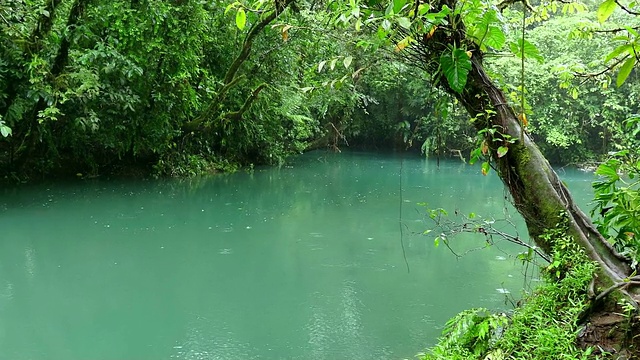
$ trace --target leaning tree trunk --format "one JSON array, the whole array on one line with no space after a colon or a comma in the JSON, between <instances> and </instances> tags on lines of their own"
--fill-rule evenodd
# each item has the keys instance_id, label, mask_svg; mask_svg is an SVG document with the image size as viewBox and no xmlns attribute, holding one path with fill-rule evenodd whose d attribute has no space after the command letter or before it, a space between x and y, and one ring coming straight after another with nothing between
<instances>
[{"instance_id":1,"label":"leaning tree trunk","mask_svg":"<svg viewBox=\"0 0 640 360\"><path fill-rule=\"evenodd\" d=\"M617 253L614 249L595 228L588 217L579 209L565 185L561 182L549 163L526 132L522 131L520 122L513 109L509 106L503 93L488 77L479 58L475 56L472 60L472 67L467 85L462 93L454 93L471 115L484 114L490 109L496 113L490 112L485 121L478 120L474 122L478 130L488 127L494 127L501 133L519 141L510 145L507 154L501 158L494 156L498 173L513 199L514 205L526 222L530 235L543 250L548 253L552 251L554 239L547 239L541 236L545 230L556 227L562 220L563 215L567 217L570 235L582 246L588 256L599 264L604 273L613 282L619 282L631 275L631 270L624 257ZM496 141L487 141L491 144Z\"/></svg>"},{"instance_id":2,"label":"leaning tree trunk","mask_svg":"<svg viewBox=\"0 0 640 360\"><path fill-rule=\"evenodd\" d=\"M495 128L500 135L493 135L489 132L485 132L497 173L510 193L515 207L525 220L530 235L545 252L552 254L555 239L543 237L545 230L555 228L566 218L568 222L569 234L585 251L588 256L600 265L605 285L623 284L628 277L632 276L632 271L626 259L618 253L595 228L590 220L578 207L567 189L533 141L523 129L517 115L506 99L501 89L492 82L482 65L482 52L474 42L468 37L460 16L451 14L448 27L440 27L428 35L420 35L413 37L421 40L409 51L408 58L421 64L423 68L433 70L441 75L437 82L449 93L457 98L475 120L474 125L478 130ZM462 92L455 91L448 86L447 80L438 69L439 55L451 51L451 45L457 48L465 47L472 52L471 60L472 66L465 86ZM454 10L457 0L441 0L439 4L431 8L437 9L444 5ZM497 147L501 145L508 145L508 151L504 157L497 156ZM637 294L629 294L628 288L624 291L637 305L640 299ZM517 139L514 143L500 142L507 139Z\"/></svg>"}]
</instances>

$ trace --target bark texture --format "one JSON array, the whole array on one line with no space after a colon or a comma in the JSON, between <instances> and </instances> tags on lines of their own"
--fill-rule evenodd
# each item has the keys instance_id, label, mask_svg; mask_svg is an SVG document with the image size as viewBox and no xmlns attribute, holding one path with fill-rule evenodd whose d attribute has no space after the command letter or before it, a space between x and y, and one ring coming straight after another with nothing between
<instances>
[{"instance_id":1,"label":"bark texture","mask_svg":"<svg viewBox=\"0 0 640 360\"><path fill-rule=\"evenodd\" d=\"M495 111L495 115L487 116L486 121L478 120L474 122L479 131L486 127L495 127L501 133L519 141L510 145L506 156L499 158L495 156L497 172L511 195L516 208L522 215L527 223L529 234L545 252L551 253L553 239L548 240L542 237L545 230L553 228L562 221L562 213L566 214L569 221L570 234L584 249L589 257L598 262L605 274L614 282L620 282L632 273L624 257L617 253L613 248L595 228L589 219L575 203L568 189L559 179L556 173L527 133L522 131L520 122L513 109L509 106L503 93L488 77L479 58L472 59L472 67L467 86L463 92L456 95L468 111L475 115L491 110Z\"/></svg>"}]
</instances>

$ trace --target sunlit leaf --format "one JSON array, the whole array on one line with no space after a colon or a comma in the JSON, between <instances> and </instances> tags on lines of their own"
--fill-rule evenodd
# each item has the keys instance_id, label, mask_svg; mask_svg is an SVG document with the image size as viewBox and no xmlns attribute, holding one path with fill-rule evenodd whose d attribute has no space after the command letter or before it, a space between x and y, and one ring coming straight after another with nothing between
<instances>
[{"instance_id":1,"label":"sunlit leaf","mask_svg":"<svg viewBox=\"0 0 640 360\"><path fill-rule=\"evenodd\" d=\"M394 13L398 14L400 12L407 2L407 0L393 0L393 9Z\"/></svg>"},{"instance_id":2,"label":"sunlit leaf","mask_svg":"<svg viewBox=\"0 0 640 360\"><path fill-rule=\"evenodd\" d=\"M236 13L236 23L237 27L241 30L243 30L246 24L246 14L243 8L239 8L237 12Z\"/></svg>"},{"instance_id":3,"label":"sunlit leaf","mask_svg":"<svg viewBox=\"0 0 640 360\"><path fill-rule=\"evenodd\" d=\"M233 8L237 5L238 5L238 2L236 2L229 4L226 8L224 14L225 15Z\"/></svg>"},{"instance_id":4,"label":"sunlit leaf","mask_svg":"<svg viewBox=\"0 0 640 360\"><path fill-rule=\"evenodd\" d=\"M605 163L606 164L601 164L596 170L595 174L603 176L607 178L611 181L616 181L620 178L617 172L614 168L610 166Z\"/></svg>"},{"instance_id":5,"label":"sunlit leaf","mask_svg":"<svg viewBox=\"0 0 640 360\"><path fill-rule=\"evenodd\" d=\"M610 61L623 53L627 53L633 55L634 51L633 50L633 46L629 44L624 44L619 46L610 52L605 59L605 63Z\"/></svg>"},{"instance_id":6,"label":"sunlit leaf","mask_svg":"<svg viewBox=\"0 0 640 360\"><path fill-rule=\"evenodd\" d=\"M505 43L506 39L505 35L501 28L497 26L490 26L487 30L484 40L484 44L491 47L495 49L501 49Z\"/></svg>"},{"instance_id":7,"label":"sunlit leaf","mask_svg":"<svg viewBox=\"0 0 640 360\"><path fill-rule=\"evenodd\" d=\"M389 20L385 19L382 23L381 25L382 27L385 31L389 31L389 30L391 26L391 22Z\"/></svg>"},{"instance_id":8,"label":"sunlit leaf","mask_svg":"<svg viewBox=\"0 0 640 360\"><path fill-rule=\"evenodd\" d=\"M4 123L0 121L0 133L3 137L7 137L12 135L12 129L4 124Z\"/></svg>"},{"instance_id":9,"label":"sunlit leaf","mask_svg":"<svg viewBox=\"0 0 640 360\"><path fill-rule=\"evenodd\" d=\"M612 14L617 6L615 0L605 0L599 7L597 11L597 18L600 23L604 23Z\"/></svg>"},{"instance_id":10,"label":"sunlit leaf","mask_svg":"<svg viewBox=\"0 0 640 360\"><path fill-rule=\"evenodd\" d=\"M626 80L635 66L637 60L636 57L629 57L624 63L621 67L617 75L616 83L619 88Z\"/></svg>"},{"instance_id":11,"label":"sunlit leaf","mask_svg":"<svg viewBox=\"0 0 640 360\"><path fill-rule=\"evenodd\" d=\"M523 54L525 58L530 58L542 63L544 62L544 57L540 54L538 49L536 46L525 39L524 42L524 47L523 44L522 39L518 39L517 43L510 43L510 49L515 56L522 57Z\"/></svg>"}]
</instances>

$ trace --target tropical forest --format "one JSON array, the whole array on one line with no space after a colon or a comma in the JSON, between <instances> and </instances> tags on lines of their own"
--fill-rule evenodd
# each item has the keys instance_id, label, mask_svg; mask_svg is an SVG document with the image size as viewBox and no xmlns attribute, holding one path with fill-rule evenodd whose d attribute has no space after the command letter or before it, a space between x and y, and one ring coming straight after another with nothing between
<instances>
[{"instance_id":1,"label":"tropical forest","mask_svg":"<svg viewBox=\"0 0 640 360\"><path fill-rule=\"evenodd\" d=\"M93 359L480 359L640 359L640 3L629 0L0 0L0 359L70 360Z\"/></svg>"}]
</instances>

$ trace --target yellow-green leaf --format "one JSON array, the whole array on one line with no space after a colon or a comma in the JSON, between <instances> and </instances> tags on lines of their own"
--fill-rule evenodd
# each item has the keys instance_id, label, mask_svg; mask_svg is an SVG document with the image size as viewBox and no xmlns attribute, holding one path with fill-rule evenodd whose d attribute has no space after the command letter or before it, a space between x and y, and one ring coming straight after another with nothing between
<instances>
[{"instance_id":1,"label":"yellow-green leaf","mask_svg":"<svg viewBox=\"0 0 640 360\"><path fill-rule=\"evenodd\" d=\"M236 13L236 23L237 27L241 30L243 30L246 24L246 14L243 8L240 8Z\"/></svg>"},{"instance_id":2,"label":"yellow-green leaf","mask_svg":"<svg viewBox=\"0 0 640 360\"><path fill-rule=\"evenodd\" d=\"M611 15L614 11L617 5L616 6L615 0L605 0L599 7L597 11L597 17L599 22L602 23L606 21Z\"/></svg>"},{"instance_id":3,"label":"yellow-green leaf","mask_svg":"<svg viewBox=\"0 0 640 360\"><path fill-rule=\"evenodd\" d=\"M636 63L636 57L629 57L624 63L621 67L618 73L616 83L619 88L626 80L630 74L634 67Z\"/></svg>"},{"instance_id":4,"label":"yellow-green leaf","mask_svg":"<svg viewBox=\"0 0 640 360\"><path fill-rule=\"evenodd\" d=\"M488 173L490 169L490 165L489 162L483 162L481 168L481 170L482 174L486 176Z\"/></svg>"}]
</instances>

